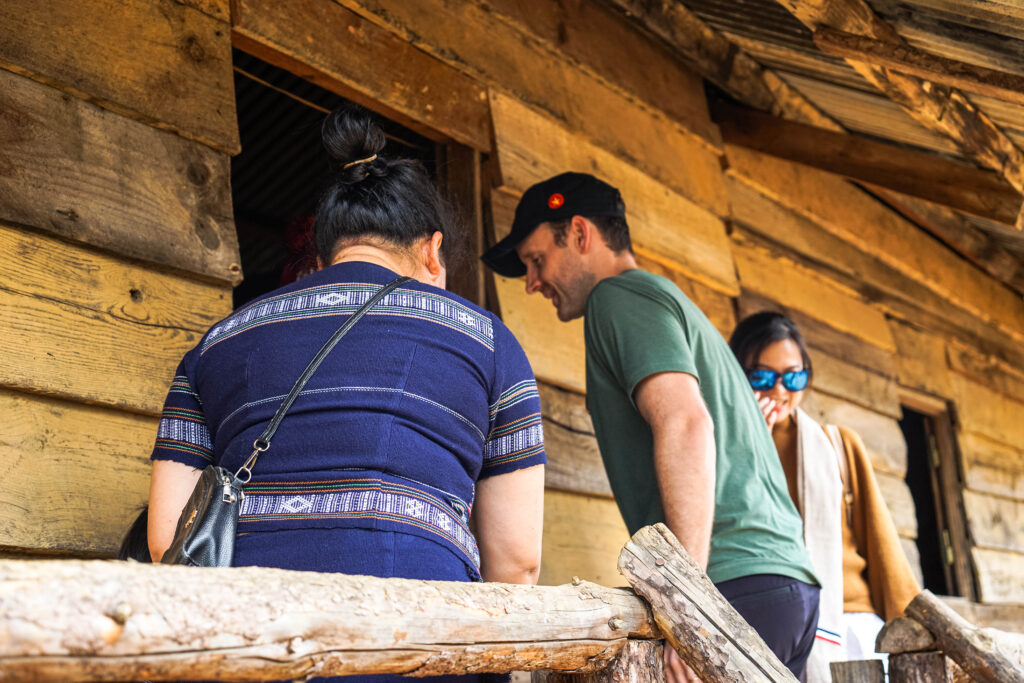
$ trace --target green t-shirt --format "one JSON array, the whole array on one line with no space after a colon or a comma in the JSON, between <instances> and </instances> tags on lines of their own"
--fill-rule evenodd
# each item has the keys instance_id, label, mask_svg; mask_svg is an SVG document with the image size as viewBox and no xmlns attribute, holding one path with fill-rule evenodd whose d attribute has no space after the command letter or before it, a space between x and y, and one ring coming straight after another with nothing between
<instances>
[{"instance_id":1,"label":"green t-shirt","mask_svg":"<svg viewBox=\"0 0 1024 683\"><path fill-rule=\"evenodd\" d=\"M631 534L646 525L665 521L654 468L652 432L632 401L637 383L653 374L670 370L695 376L713 421L717 455L715 505L708 573L714 583L757 574L778 574L813 584L818 583L802 539L802 521L788 493L785 476L773 442L748 381L724 339L695 304L669 280L642 270L631 270L598 283L589 297L585 314L587 406L593 420L600 450L618 506Z\"/></svg>"}]
</instances>

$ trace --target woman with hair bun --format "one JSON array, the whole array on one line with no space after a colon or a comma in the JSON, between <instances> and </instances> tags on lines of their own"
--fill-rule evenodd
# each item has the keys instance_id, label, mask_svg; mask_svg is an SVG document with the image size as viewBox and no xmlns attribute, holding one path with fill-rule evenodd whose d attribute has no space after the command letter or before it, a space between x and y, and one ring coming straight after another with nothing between
<instances>
[{"instance_id":1,"label":"woman with hair bun","mask_svg":"<svg viewBox=\"0 0 1024 683\"><path fill-rule=\"evenodd\" d=\"M864 444L854 431L833 425L821 426L799 407L813 377L811 360L802 334L790 318L776 312L760 312L741 320L730 338L731 348L747 374L777 448L791 496L804 521L804 539L822 585L817 632L807 666L806 679L811 683L831 680L829 662L883 657L875 653L875 638L884 621L899 616L920 590L900 545L895 527L877 484Z\"/></svg>"},{"instance_id":2,"label":"woman with hair bun","mask_svg":"<svg viewBox=\"0 0 1024 683\"><path fill-rule=\"evenodd\" d=\"M385 135L364 111L346 108L331 113L323 123L323 141L336 169L316 211L314 230L320 271L254 300L214 326L181 361L168 394L154 449L149 521L149 548L157 562L172 541L177 520L203 468L212 462L236 471L251 453L253 445L309 361L345 320L380 288L400 276L413 277L379 301L326 358L283 419L270 448L256 463L242 503L233 564L420 579L536 583L540 559L545 456L538 393L532 370L517 340L495 315L445 290L446 270L460 241L449 209L419 162L385 156Z\"/></svg>"}]
</instances>

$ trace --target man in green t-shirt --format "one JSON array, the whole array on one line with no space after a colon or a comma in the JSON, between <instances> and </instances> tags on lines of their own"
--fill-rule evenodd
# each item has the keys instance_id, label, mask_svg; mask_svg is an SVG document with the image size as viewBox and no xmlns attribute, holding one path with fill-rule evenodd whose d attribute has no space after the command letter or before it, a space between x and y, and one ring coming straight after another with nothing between
<instances>
[{"instance_id":1,"label":"man in green t-shirt","mask_svg":"<svg viewBox=\"0 0 1024 683\"><path fill-rule=\"evenodd\" d=\"M587 403L613 493L630 533L652 523L665 522L724 595L799 678L815 636L819 586L802 540L802 521L788 494L785 477L764 419L745 376L723 337L693 302L672 281L636 268L621 196L615 188L587 174L565 173L530 187L519 202L510 234L481 257L488 266L506 277L525 276L527 293L539 292L552 301L562 322L585 316ZM667 674L683 681L691 675L672 654L666 657Z\"/></svg>"}]
</instances>

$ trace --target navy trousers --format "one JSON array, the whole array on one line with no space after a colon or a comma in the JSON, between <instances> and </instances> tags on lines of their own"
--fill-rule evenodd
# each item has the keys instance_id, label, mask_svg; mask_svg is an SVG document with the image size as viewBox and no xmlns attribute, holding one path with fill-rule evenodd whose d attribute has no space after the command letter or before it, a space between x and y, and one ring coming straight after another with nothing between
<instances>
[{"instance_id":1,"label":"navy trousers","mask_svg":"<svg viewBox=\"0 0 1024 683\"><path fill-rule=\"evenodd\" d=\"M755 630L782 662L798 679L803 680L804 671L817 628L820 589L795 579L778 575L752 575L716 584L717 588L728 601Z\"/></svg>"}]
</instances>

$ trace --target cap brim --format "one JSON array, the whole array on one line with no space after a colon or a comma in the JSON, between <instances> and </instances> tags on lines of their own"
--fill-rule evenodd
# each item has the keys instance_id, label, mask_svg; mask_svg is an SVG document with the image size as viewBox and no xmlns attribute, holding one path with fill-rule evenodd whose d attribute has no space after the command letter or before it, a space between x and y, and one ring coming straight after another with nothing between
<instances>
[{"instance_id":1,"label":"cap brim","mask_svg":"<svg viewBox=\"0 0 1024 683\"><path fill-rule=\"evenodd\" d=\"M481 256L482 262L498 274L506 277L515 278L525 276L527 269L518 256L516 249L520 240L514 239L513 234L509 234Z\"/></svg>"}]
</instances>

